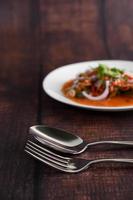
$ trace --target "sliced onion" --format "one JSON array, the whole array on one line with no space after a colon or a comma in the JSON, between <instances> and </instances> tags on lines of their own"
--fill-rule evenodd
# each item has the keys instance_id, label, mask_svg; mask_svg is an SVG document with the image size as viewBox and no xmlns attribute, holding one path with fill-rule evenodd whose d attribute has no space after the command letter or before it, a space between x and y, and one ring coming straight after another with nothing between
<instances>
[{"instance_id":1,"label":"sliced onion","mask_svg":"<svg viewBox=\"0 0 133 200\"><path fill-rule=\"evenodd\" d=\"M105 85L105 89L103 93L101 95L97 96L93 96L90 94L88 94L84 91L82 92L83 96L90 100L92 100L97 101L102 100L106 98L107 98L107 97L109 94L109 88L110 82L108 81L106 81Z\"/></svg>"},{"instance_id":2,"label":"sliced onion","mask_svg":"<svg viewBox=\"0 0 133 200\"><path fill-rule=\"evenodd\" d=\"M133 79L128 79L127 83L128 82L129 83L133 83Z\"/></svg>"},{"instance_id":3,"label":"sliced onion","mask_svg":"<svg viewBox=\"0 0 133 200\"><path fill-rule=\"evenodd\" d=\"M95 75L93 75L89 78L93 81L96 81L97 80L97 76Z\"/></svg>"}]
</instances>

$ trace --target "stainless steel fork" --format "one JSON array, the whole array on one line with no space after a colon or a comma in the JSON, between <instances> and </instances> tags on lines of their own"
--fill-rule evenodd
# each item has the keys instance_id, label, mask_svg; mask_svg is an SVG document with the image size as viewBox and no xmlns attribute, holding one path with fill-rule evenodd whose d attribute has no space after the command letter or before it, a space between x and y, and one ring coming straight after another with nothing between
<instances>
[{"instance_id":1,"label":"stainless steel fork","mask_svg":"<svg viewBox=\"0 0 133 200\"><path fill-rule=\"evenodd\" d=\"M122 163L132 163L133 165L133 159L125 159L121 158L113 159L108 159L102 158L104 159L89 160L77 158L71 158L62 156L37 144L32 141L28 140L25 147L25 152L26 152L38 160L39 160L48 165L61 171L67 172L70 173L76 173L82 171L86 169L90 166L97 163L109 162Z\"/></svg>"}]
</instances>

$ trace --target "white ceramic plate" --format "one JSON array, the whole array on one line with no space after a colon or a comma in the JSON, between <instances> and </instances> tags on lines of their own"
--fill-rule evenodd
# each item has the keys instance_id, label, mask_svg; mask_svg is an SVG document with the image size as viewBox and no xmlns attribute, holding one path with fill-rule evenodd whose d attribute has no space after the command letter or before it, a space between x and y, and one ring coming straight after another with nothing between
<instances>
[{"instance_id":1,"label":"white ceramic plate","mask_svg":"<svg viewBox=\"0 0 133 200\"><path fill-rule=\"evenodd\" d=\"M110 67L116 67L120 69L124 69L126 71L132 72L133 74L133 63L132 61L112 60L100 60L96 61L92 61L77 63L64 66L61 67L56 69L51 72L44 78L43 83L43 88L46 93L51 97L56 100L63 103L78 107L82 108L89 109L104 111L117 111L132 110L133 108L133 106L107 107L87 105L80 104L70 100L71 99L66 98L61 91L62 85L67 81L71 79L75 78L76 75L88 69L93 67L97 67L100 63L105 64L106 64Z\"/></svg>"}]
</instances>

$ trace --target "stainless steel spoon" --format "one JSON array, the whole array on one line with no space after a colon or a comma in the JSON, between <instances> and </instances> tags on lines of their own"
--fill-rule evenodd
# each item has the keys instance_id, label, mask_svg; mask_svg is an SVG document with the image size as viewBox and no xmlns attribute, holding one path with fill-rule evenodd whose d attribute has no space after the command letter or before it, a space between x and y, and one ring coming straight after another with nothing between
<instances>
[{"instance_id":1,"label":"stainless steel spoon","mask_svg":"<svg viewBox=\"0 0 133 200\"><path fill-rule=\"evenodd\" d=\"M100 141L89 143L85 141L84 142L82 138L73 134L60 129L58 129L42 125L37 125L30 127L29 132L40 142L45 145L61 152L72 154L79 154L83 152L89 147L101 144L107 144L120 145L133 146L133 141Z\"/></svg>"}]
</instances>

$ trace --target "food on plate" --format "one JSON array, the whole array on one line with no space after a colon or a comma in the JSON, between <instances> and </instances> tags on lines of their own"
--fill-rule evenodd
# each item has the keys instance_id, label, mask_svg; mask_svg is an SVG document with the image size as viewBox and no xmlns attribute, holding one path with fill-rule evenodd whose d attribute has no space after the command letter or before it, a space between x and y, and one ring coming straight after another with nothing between
<instances>
[{"instance_id":1,"label":"food on plate","mask_svg":"<svg viewBox=\"0 0 133 200\"><path fill-rule=\"evenodd\" d=\"M91 102L104 102L109 101L110 103L110 100L118 97L118 99L121 97L125 98L133 98L133 74L117 68L113 67L111 68L103 64L99 64L99 66L98 67L89 69L86 71L77 75L74 80L70 80L63 85L62 90L65 96L76 101L77 100L79 100L81 104L82 102L80 101L88 102L85 100L89 100L89 104Z\"/></svg>"}]
</instances>

